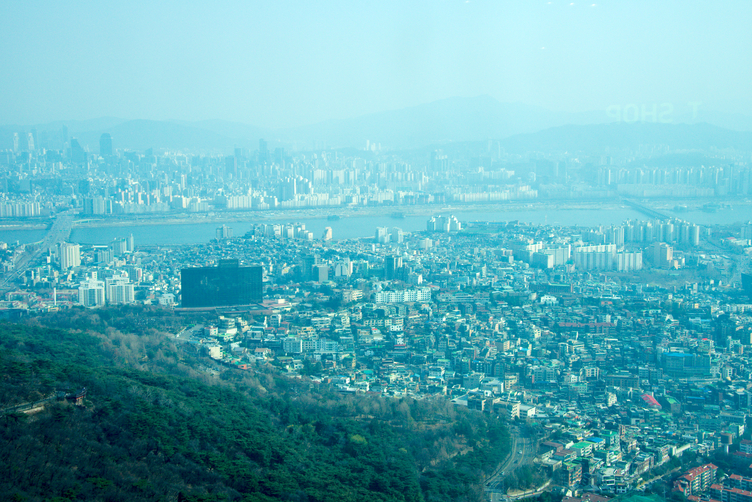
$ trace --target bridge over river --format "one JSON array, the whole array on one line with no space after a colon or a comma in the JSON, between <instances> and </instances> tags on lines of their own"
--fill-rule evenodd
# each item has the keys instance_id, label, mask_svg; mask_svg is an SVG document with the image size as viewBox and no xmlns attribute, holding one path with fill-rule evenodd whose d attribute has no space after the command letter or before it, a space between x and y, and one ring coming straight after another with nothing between
<instances>
[{"instance_id":1,"label":"bridge over river","mask_svg":"<svg viewBox=\"0 0 752 502\"><path fill-rule=\"evenodd\" d=\"M672 216L669 216L654 209L634 201L623 199L623 203L629 206L633 209L641 213L654 219L661 220L670 220Z\"/></svg>"},{"instance_id":2,"label":"bridge over river","mask_svg":"<svg viewBox=\"0 0 752 502\"><path fill-rule=\"evenodd\" d=\"M43 254L54 248L58 243L67 241L69 239L72 227L74 215L73 209L58 214L45 236L41 241L26 245L24 253L16 263L13 270L0 280L0 292L5 292L13 289L13 285L14 281L21 277L32 264Z\"/></svg>"}]
</instances>

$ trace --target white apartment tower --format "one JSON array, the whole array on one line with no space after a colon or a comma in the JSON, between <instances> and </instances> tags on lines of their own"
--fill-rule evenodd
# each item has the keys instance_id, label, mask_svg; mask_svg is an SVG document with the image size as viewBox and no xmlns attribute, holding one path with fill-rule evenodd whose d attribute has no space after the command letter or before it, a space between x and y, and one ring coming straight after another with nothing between
<instances>
[{"instance_id":1,"label":"white apartment tower","mask_svg":"<svg viewBox=\"0 0 752 502\"><path fill-rule=\"evenodd\" d=\"M130 283L129 275L124 275L120 276L114 276L111 278L106 279L106 293L107 299L109 304L129 304L134 303L134 285Z\"/></svg>"},{"instance_id":2,"label":"white apartment tower","mask_svg":"<svg viewBox=\"0 0 752 502\"><path fill-rule=\"evenodd\" d=\"M79 287L79 303L85 307L97 307L105 305L105 285L104 281L97 280L95 276L82 282Z\"/></svg>"},{"instance_id":3,"label":"white apartment tower","mask_svg":"<svg viewBox=\"0 0 752 502\"><path fill-rule=\"evenodd\" d=\"M75 267L79 267L81 263L80 256L80 248L78 244L67 243L63 242L58 245L58 254L60 269L65 270Z\"/></svg>"}]
</instances>

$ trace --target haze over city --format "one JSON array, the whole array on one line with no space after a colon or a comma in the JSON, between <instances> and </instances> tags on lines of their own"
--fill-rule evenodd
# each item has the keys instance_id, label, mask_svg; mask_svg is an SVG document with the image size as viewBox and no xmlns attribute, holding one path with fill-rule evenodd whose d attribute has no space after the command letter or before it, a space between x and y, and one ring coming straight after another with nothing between
<instances>
[{"instance_id":1,"label":"haze over city","mask_svg":"<svg viewBox=\"0 0 752 502\"><path fill-rule=\"evenodd\" d=\"M5 49L0 56L4 76L0 84L0 122L4 124L33 125L55 121L103 118L200 121L215 118L269 128L292 127L404 108L453 97L490 96L502 103L517 103L568 112L604 112L612 106L672 104L676 117L690 115L693 105L714 111L752 115L749 87L752 76L751 37L747 23L752 14L749 2L547 1L527 2L461 1L427 2L218 2L129 2L125 5L96 2L9 2L0 21L0 42Z\"/></svg>"}]
</instances>

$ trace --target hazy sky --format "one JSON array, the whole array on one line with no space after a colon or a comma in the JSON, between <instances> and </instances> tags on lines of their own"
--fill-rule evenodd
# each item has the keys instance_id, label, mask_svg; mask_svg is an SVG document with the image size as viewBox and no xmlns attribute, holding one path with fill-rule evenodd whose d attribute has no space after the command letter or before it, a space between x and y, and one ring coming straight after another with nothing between
<instances>
[{"instance_id":1,"label":"hazy sky","mask_svg":"<svg viewBox=\"0 0 752 502\"><path fill-rule=\"evenodd\" d=\"M0 124L26 124L101 117L196 120L223 119L270 127L297 125L400 108L454 96L490 95L503 102L518 102L569 111L603 110L611 105L671 103L703 102L703 106L752 114L752 2L746 0L721 2L610 0L592 2L479 0L441 1L263 1L169 2L35 1L5 1L0 22Z\"/></svg>"}]
</instances>

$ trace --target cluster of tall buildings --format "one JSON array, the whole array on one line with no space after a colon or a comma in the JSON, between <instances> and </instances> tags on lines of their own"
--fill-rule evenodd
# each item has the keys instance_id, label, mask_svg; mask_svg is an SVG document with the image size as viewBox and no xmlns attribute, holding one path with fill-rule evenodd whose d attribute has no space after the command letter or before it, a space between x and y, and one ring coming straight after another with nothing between
<instances>
[{"instance_id":1,"label":"cluster of tall buildings","mask_svg":"<svg viewBox=\"0 0 752 502\"><path fill-rule=\"evenodd\" d=\"M597 169L596 184L603 186L618 185L618 192L634 196L667 195L706 196L745 195L752 193L752 171L749 166L732 164L717 166L690 166L667 168L649 168L645 167L633 168L614 166L603 166Z\"/></svg>"},{"instance_id":2,"label":"cluster of tall buildings","mask_svg":"<svg viewBox=\"0 0 752 502\"><path fill-rule=\"evenodd\" d=\"M222 225L216 229L215 235L217 240L232 238L233 235L232 228L226 225Z\"/></svg>"},{"instance_id":3,"label":"cluster of tall buildings","mask_svg":"<svg viewBox=\"0 0 752 502\"><path fill-rule=\"evenodd\" d=\"M430 232L450 232L459 231L463 228L461 222L453 215L446 216L438 215L440 216L431 217L427 222L427 230Z\"/></svg>"},{"instance_id":4,"label":"cluster of tall buildings","mask_svg":"<svg viewBox=\"0 0 752 502\"><path fill-rule=\"evenodd\" d=\"M41 214L41 206L39 202L35 201L5 201L0 203L0 218L20 218L40 216Z\"/></svg>"},{"instance_id":5,"label":"cluster of tall buildings","mask_svg":"<svg viewBox=\"0 0 752 502\"><path fill-rule=\"evenodd\" d=\"M97 307L107 304L129 304L135 302L135 287L131 279L131 272L122 270L102 279L97 271L88 272L85 279L80 282L78 290L79 303L86 307ZM95 246L94 260L97 265L108 267L114 260L134 251L134 239L132 234L126 238L116 238L108 246ZM81 266L81 246L76 243L58 243L57 254L59 267L62 272L68 272ZM141 268L132 268L133 275L136 279L140 278ZM113 272L108 268L100 270L108 274Z\"/></svg>"},{"instance_id":6,"label":"cluster of tall buildings","mask_svg":"<svg viewBox=\"0 0 752 502\"><path fill-rule=\"evenodd\" d=\"M700 238L700 227L696 224L677 219L658 221L629 220L620 225L605 227L598 227L583 232L582 237L583 241L595 244L615 244L622 247L625 243L646 243L659 242L674 243L698 247Z\"/></svg>"},{"instance_id":7,"label":"cluster of tall buildings","mask_svg":"<svg viewBox=\"0 0 752 502\"><path fill-rule=\"evenodd\" d=\"M404 242L404 233L401 228L395 227L390 228L388 227L377 227L375 233L374 238L374 242L382 244L386 244L390 243L397 244Z\"/></svg>"},{"instance_id":8,"label":"cluster of tall buildings","mask_svg":"<svg viewBox=\"0 0 752 502\"><path fill-rule=\"evenodd\" d=\"M130 304L135 302L134 287L127 274L117 275L101 280L97 279L97 273L93 272L86 280L82 281L79 287L79 303L86 307L95 307L102 306L106 304L116 305L121 304Z\"/></svg>"},{"instance_id":9,"label":"cluster of tall buildings","mask_svg":"<svg viewBox=\"0 0 752 502\"><path fill-rule=\"evenodd\" d=\"M574 263L577 268L583 270L613 270L623 272L627 272L641 270L643 265L642 260L642 251L635 251L631 252L622 250L618 252L616 244L602 244L598 245L578 246L574 247Z\"/></svg>"},{"instance_id":10,"label":"cluster of tall buildings","mask_svg":"<svg viewBox=\"0 0 752 502\"><path fill-rule=\"evenodd\" d=\"M315 238L313 232L307 230L305 224L301 223L288 223L284 224L257 224L253 226L248 235L260 237L305 240L311 241ZM331 227L326 228L330 231L324 233L324 238L332 239Z\"/></svg>"}]
</instances>

